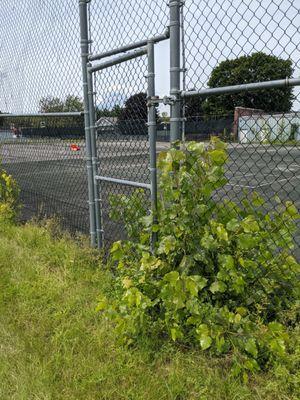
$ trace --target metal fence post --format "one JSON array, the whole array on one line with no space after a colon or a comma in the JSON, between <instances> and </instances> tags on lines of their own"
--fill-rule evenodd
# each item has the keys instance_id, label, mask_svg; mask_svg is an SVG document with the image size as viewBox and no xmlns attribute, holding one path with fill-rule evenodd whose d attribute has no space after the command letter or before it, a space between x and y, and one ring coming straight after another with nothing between
<instances>
[{"instance_id":1,"label":"metal fence post","mask_svg":"<svg viewBox=\"0 0 300 400\"><path fill-rule=\"evenodd\" d=\"M150 168L151 190L151 208L153 220L153 224L157 224L157 184L156 151L157 130L156 117L156 109L155 104L152 103L151 100L155 95L155 63L154 44L154 40L148 42L147 49L148 47L148 97L149 101L148 110L148 133L149 137L150 157ZM157 233L153 231L151 238L151 250L153 253L155 246L157 239Z\"/></svg>"},{"instance_id":2,"label":"metal fence post","mask_svg":"<svg viewBox=\"0 0 300 400\"><path fill-rule=\"evenodd\" d=\"M187 71L186 64L186 53L185 49L186 49L185 40L185 36L184 15L184 7L182 6L180 11L181 23L181 42L182 64L182 90L186 92L186 75ZM182 135L181 137L183 142L185 140L186 126L186 102L184 98L182 98Z\"/></svg>"},{"instance_id":3,"label":"metal fence post","mask_svg":"<svg viewBox=\"0 0 300 400\"><path fill-rule=\"evenodd\" d=\"M181 0L170 0L169 4L170 10L170 97L174 100L171 106L170 129L170 139L171 143L181 139L181 124L182 120L181 116L182 112L181 105L180 80L181 67L180 66L180 43L181 39L180 34L180 8L182 4Z\"/></svg>"},{"instance_id":4,"label":"metal fence post","mask_svg":"<svg viewBox=\"0 0 300 400\"><path fill-rule=\"evenodd\" d=\"M98 168L97 145L96 140L95 121L95 117L96 113L94 105L94 95L93 76L93 72L90 70L91 64L88 64L88 86L89 108L89 116L91 144L92 169L93 173L94 199L96 223L97 242L97 246L99 249L103 247L103 241L102 234L103 236L102 223L101 202L100 195L100 185L95 178L98 174Z\"/></svg>"},{"instance_id":5,"label":"metal fence post","mask_svg":"<svg viewBox=\"0 0 300 400\"><path fill-rule=\"evenodd\" d=\"M90 217L90 238L92 247L96 247L96 222L94 198L94 185L93 180L92 157L91 145L90 126L89 110L88 87L88 75L87 68L89 52L88 20L87 5L90 0L79 0L80 24L81 46L82 70L83 91L84 105L85 138L86 144L86 159L87 167L88 189L89 219Z\"/></svg>"}]
</instances>

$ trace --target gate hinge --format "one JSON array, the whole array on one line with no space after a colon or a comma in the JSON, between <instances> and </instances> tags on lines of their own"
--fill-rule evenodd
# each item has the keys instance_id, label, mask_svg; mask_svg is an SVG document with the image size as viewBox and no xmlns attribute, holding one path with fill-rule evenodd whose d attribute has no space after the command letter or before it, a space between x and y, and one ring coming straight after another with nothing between
<instances>
[{"instance_id":1,"label":"gate hinge","mask_svg":"<svg viewBox=\"0 0 300 400\"><path fill-rule=\"evenodd\" d=\"M163 98L157 97L159 96L155 96L148 99L148 106L157 105L159 104L170 105L174 104L176 101L177 100L175 96L164 96Z\"/></svg>"}]
</instances>

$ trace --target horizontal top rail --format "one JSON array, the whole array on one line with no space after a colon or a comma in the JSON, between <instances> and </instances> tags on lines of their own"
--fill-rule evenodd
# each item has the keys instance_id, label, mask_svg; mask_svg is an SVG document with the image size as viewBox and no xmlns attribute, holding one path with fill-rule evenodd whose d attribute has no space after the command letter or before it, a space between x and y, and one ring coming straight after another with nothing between
<instances>
[{"instance_id":1,"label":"horizontal top rail","mask_svg":"<svg viewBox=\"0 0 300 400\"><path fill-rule=\"evenodd\" d=\"M0 118L13 118L20 117L24 118L31 117L75 117L82 116L85 114L82 112L64 112L58 113L52 112L54 113L32 113L8 114L10 113L2 114L0 112Z\"/></svg>"},{"instance_id":2,"label":"horizontal top rail","mask_svg":"<svg viewBox=\"0 0 300 400\"><path fill-rule=\"evenodd\" d=\"M110 60L94 66L89 66L88 69L89 72L96 72L110 67L116 65L120 64L126 61L140 57L147 54L148 51L146 47L141 48L141 49L130 52L127 53L123 55Z\"/></svg>"},{"instance_id":3,"label":"horizontal top rail","mask_svg":"<svg viewBox=\"0 0 300 400\"><path fill-rule=\"evenodd\" d=\"M288 79L260 82L229 86L219 87L199 90L199 91L195 90L191 91L185 91L181 92L182 97L201 96L205 97L215 95L227 94L232 93L246 91L260 90L265 89L280 88L296 86L300 86L300 78Z\"/></svg>"},{"instance_id":4,"label":"horizontal top rail","mask_svg":"<svg viewBox=\"0 0 300 400\"><path fill-rule=\"evenodd\" d=\"M159 42L169 39L169 27L164 34L158 35L153 37L149 39L147 39L134 43L117 48L103 53L88 56L89 61L94 61L98 60L115 55L146 46L148 42L158 43Z\"/></svg>"}]
</instances>

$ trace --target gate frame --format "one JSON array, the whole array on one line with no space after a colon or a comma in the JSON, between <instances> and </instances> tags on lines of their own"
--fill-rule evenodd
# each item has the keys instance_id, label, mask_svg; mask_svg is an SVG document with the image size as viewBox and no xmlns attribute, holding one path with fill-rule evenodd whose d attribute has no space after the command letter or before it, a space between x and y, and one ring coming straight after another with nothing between
<instances>
[{"instance_id":1,"label":"gate frame","mask_svg":"<svg viewBox=\"0 0 300 400\"><path fill-rule=\"evenodd\" d=\"M89 52L89 43L90 45L88 26L88 10L87 6L90 0L79 0L80 29L81 58L82 60L82 81L83 89L84 111L85 132L86 150L86 163L87 167L88 189L89 220L90 226L90 241L92 247L96 247L97 243L96 236L96 222L94 194L93 176L92 155L92 151L90 129L89 97L88 92L88 73L87 68Z\"/></svg>"},{"instance_id":2,"label":"gate frame","mask_svg":"<svg viewBox=\"0 0 300 400\"><path fill-rule=\"evenodd\" d=\"M88 184L90 219L90 227L91 243L92 247L103 248L104 242L104 235L102 215L101 181L106 181L135 187L139 187L150 190L151 196L151 210L153 218L153 224L157 223L157 183L156 150L157 132L156 115L155 76L155 56L154 45L172 37L175 44L175 31L172 32L171 25L163 34L102 53L94 55L89 54L89 44L91 41L89 37L88 20L88 10L87 5L92 0L79 0L81 36L81 45L83 84L84 100L85 129L86 135L86 155L88 175ZM150 184L142 183L102 176L99 175L99 161L97 151L95 124L95 115L93 77L94 73L139 57L147 55L148 59L147 91L148 97L148 137L150 150L149 155ZM106 61L94 66L91 62L118 54L125 53L108 61ZM152 233L150 247L152 252L154 251L157 233ZM179 22L179 33L180 31L180 20ZM174 27L178 28L177 23ZM178 112L178 103L176 109ZM172 0L169 1L171 6ZM177 90L177 98L179 93ZM179 75L180 80L180 70Z\"/></svg>"}]
</instances>

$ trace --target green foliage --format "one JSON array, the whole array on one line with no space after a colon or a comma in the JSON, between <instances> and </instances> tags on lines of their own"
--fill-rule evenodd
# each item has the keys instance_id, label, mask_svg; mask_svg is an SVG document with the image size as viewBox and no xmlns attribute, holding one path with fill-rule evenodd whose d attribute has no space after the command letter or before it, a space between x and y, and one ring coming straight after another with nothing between
<instances>
[{"instance_id":1,"label":"green foliage","mask_svg":"<svg viewBox=\"0 0 300 400\"><path fill-rule=\"evenodd\" d=\"M209 88L273 80L291 78L293 74L292 60L288 59L286 60L272 55L268 55L262 52L258 52L248 56L244 56L231 60L227 60L223 61L214 69L208 82ZM203 105L206 114L228 114L233 112L235 107L247 107L259 109L269 112L286 112L290 111L292 106L294 97L292 88L275 89L249 92L242 92L234 94L209 97Z\"/></svg>"},{"instance_id":2,"label":"green foliage","mask_svg":"<svg viewBox=\"0 0 300 400\"><path fill-rule=\"evenodd\" d=\"M204 102L203 97L199 95L194 95L196 96L192 96L185 98L185 117L187 118L200 117L204 117L204 111L203 106Z\"/></svg>"},{"instance_id":3,"label":"green foliage","mask_svg":"<svg viewBox=\"0 0 300 400\"><path fill-rule=\"evenodd\" d=\"M63 112L64 107L64 103L60 98L56 97L47 96L42 98L41 99L39 103L39 108L41 113L58 112Z\"/></svg>"},{"instance_id":4,"label":"green foliage","mask_svg":"<svg viewBox=\"0 0 300 400\"><path fill-rule=\"evenodd\" d=\"M19 189L16 182L5 170L1 168L1 163L0 166L0 221L11 221L15 219L18 213L19 207Z\"/></svg>"},{"instance_id":5,"label":"green foliage","mask_svg":"<svg viewBox=\"0 0 300 400\"><path fill-rule=\"evenodd\" d=\"M139 189L134 191L130 197L122 194L118 195L112 195L110 198L110 202L111 210L110 217L114 220L122 220L124 224L126 230L128 234L131 238L138 238L139 234L143 227L143 222L142 218L146 215L148 207L148 202L145 195L144 191L141 189Z\"/></svg>"},{"instance_id":6,"label":"green foliage","mask_svg":"<svg viewBox=\"0 0 300 400\"><path fill-rule=\"evenodd\" d=\"M119 114L119 118L121 121L132 120L139 120L144 121L146 122L148 117L147 100L147 94L142 92L133 95L128 98L125 102L124 106Z\"/></svg>"},{"instance_id":7,"label":"green foliage","mask_svg":"<svg viewBox=\"0 0 300 400\"><path fill-rule=\"evenodd\" d=\"M235 134L226 128L224 128L223 132L220 133L219 138L224 142L230 142L230 143L234 142L236 138L235 139Z\"/></svg>"},{"instance_id":8,"label":"green foliage","mask_svg":"<svg viewBox=\"0 0 300 400\"><path fill-rule=\"evenodd\" d=\"M70 94L63 100L57 97L48 96L40 99L39 105L39 109L40 113L50 113L73 112L82 112L84 108L82 99L80 97ZM84 118L81 116L77 117L61 117L54 119L47 119L47 126L51 120L53 125L58 127L83 126L83 122ZM36 118L31 120L34 126Z\"/></svg>"},{"instance_id":9,"label":"green foliage","mask_svg":"<svg viewBox=\"0 0 300 400\"><path fill-rule=\"evenodd\" d=\"M118 118L118 128L121 134L134 135L143 135L147 134L148 109L147 101L148 103L147 93L141 92L133 95L128 98L125 102L124 107L120 109L117 116ZM156 121L159 117L157 107L156 108Z\"/></svg>"},{"instance_id":10,"label":"green foliage","mask_svg":"<svg viewBox=\"0 0 300 400\"><path fill-rule=\"evenodd\" d=\"M112 109L105 108L101 108L97 107L96 112L96 118L97 120L103 117L112 117L116 118L119 117L122 111L122 107L116 104Z\"/></svg>"},{"instance_id":11,"label":"green foliage","mask_svg":"<svg viewBox=\"0 0 300 400\"><path fill-rule=\"evenodd\" d=\"M83 111L83 103L81 99L77 96L72 95L68 95L64 101L57 97L50 97L52 96L43 97L40 101L39 105L40 111L41 113L62 112L78 112Z\"/></svg>"},{"instance_id":12,"label":"green foliage","mask_svg":"<svg viewBox=\"0 0 300 400\"><path fill-rule=\"evenodd\" d=\"M238 374L243 373L246 380L246 371L252 372L284 358L290 341L288 326L295 326L297 318L283 319L284 311L296 308L296 301L299 297L299 282L296 278L300 271L298 263L292 255L294 244L295 221L300 217L296 208L291 202L282 203L277 199L277 205L269 212L264 211L264 200L256 193L247 195L240 206L227 200L215 202L214 193L226 183L224 168L227 158L225 144L215 139L207 146L203 143L190 142L160 154L158 164L160 172L159 185L158 224L152 226L152 216L139 218L139 230L135 222L128 231L130 240L115 243L111 250L111 262L115 271L114 291L106 298L102 298L99 307L116 325L120 336L128 345L143 336L168 337L173 341L196 346L215 355L229 355L233 362L233 373ZM138 216L135 197L122 199L123 215ZM158 233L159 240L153 255L149 251L149 243L152 230ZM127 227L131 219L125 219ZM121 218L119 212L114 217Z\"/></svg>"},{"instance_id":13,"label":"green foliage","mask_svg":"<svg viewBox=\"0 0 300 400\"><path fill-rule=\"evenodd\" d=\"M53 117L48 117L45 121L45 117L41 116L29 117L10 117L0 118L0 124L5 126L9 126L12 124L18 127L27 127L40 128L41 123L45 123L47 127L53 126L58 127L83 126L83 116L75 117L61 117L57 118ZM39 105L39 113L50 113L73 112L83 112L83 102L79 96L69 95L63 100L57 97L48 96L40 98Z\"/></svg>"},{"instance_id":14,"label":"green foliage","mask_svg":"<svg viewBox=\"0 0 300 400\"><path fill-rule=\"evenodd\" d=\"M72 95L68 95L64 103L63 111L66 112L80 112L84 110L83 102L80 98L80 97Z\"/></svg>"},{"instance_id":15,"label":"green foliage","mask_svg":"<svg viewBox=\"0 0 300 400\"><path fill-rule=\"evenodd\" d=\"M268 373L259 375L245 383L230 374L228 359L208 356L197 351L167 344L159 348L145 338L138 346L127 348L117 344L118 336L110 323L97 315L95 311L98 296L114 283L114 278L99 261L99 254L81 244L55 233L56 239L49 232L52 221L41 227L31 224L16 226L12 224L0 224L0 400L60 399L67 400L159 400L223 400L227 399L250 400L300 400L299 348L300 332L296 330L289 346L295 350L288 360L288 365L275 365ZM284 314L288 321L293 320L295 309Z\"/></svg>"}]
</instances>

